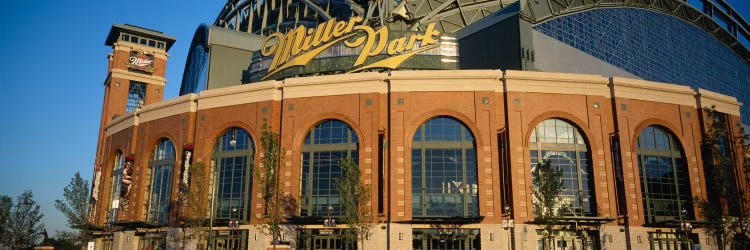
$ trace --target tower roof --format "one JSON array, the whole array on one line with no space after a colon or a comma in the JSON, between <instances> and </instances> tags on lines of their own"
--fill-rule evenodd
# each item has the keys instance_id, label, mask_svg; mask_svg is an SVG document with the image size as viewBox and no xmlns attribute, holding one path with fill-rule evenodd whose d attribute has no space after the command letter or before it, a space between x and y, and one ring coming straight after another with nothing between
<instances>
[{"instance_id":1,"label":"tower roof","mask_svg":"<svg viewBox=\"0 0 750 250\"><path fill-rule=\"evenodd\" d=\"M164 42L166 45L164 50L168 51L176 40L174 37L167 35L162 32L133 25L127 24L113 24L110 30L104 45L110 46L116 42L120 36L120 33L125 32L134 35L145 37Z\"/></svg>"}]
</instances>

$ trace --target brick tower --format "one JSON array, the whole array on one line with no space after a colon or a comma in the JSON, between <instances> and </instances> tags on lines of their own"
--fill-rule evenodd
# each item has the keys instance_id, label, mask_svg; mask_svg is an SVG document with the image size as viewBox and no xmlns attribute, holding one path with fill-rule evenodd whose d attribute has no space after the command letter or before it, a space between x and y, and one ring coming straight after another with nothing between
<instances>
[{"instance_id":1,"label":"brick tower","mask_svg":"<svg viewBox=\"0 0 750 250\"><path fill-rule=\"evenodd\" d=\"M97 204L107 194L99 185L106 183L105 179L112 175L112 170L107 167L112 164L104 161L111 152L105 152L106 145L106 129L112 121L125 114L135 111L145 105L161 101L166 81L165 75L168 56L168 51L175 41L174 37L166 35L161 32L127 24L114 24L110 30L104 45L112 46L112 52L108 54L108 70L104 85L104 94L98 139L94 174L92 186L92 206L89 217L90 221L95 224L100 224L108 220L106 210L118 205L114 204ZM121 149L123 154L129 154L131 149Z\"/></svg>"}]
</instances>

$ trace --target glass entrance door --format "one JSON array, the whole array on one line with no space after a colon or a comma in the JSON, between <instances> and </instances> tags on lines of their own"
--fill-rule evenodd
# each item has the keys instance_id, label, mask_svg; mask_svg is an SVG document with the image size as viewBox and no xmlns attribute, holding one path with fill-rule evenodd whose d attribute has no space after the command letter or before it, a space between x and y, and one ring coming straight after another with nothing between
<instances>
[{"instance_id":1,"label":"glass entrance door","mask_svg":"<svg viewBox=\"0 0 750 250\"><path fill-rule=\"evenodd\" d=\"M413 250L470 250L481 249L479 233L479 229L457 229L453 230L437 229L413 229Z\"/></svg>"},{"instance_id":2,"label":"glass entrance door","mask_svg":"<svg viewBox=\"0 0 750 250\"><path fill-rule=\"evenodd\" d=\"M141 237L139 245L139 250L162 250L166 249L166 232L162 232L158 233L147 233Z\"/></svg>"},{"instance_id":3,"label":"glass entrance door","mask_svg":"<svg viewBox=\"0 0 750 250\"><path fill-rule=\"evenodd\" d=\"M599 249L598 235L598 231L594 230L584 230L574 231L562 230L556 231L552 238L545 237L543 230L537 230L537 245L539 250L592 250Z\"/></svg>"},{"instance_id":4,"label":"glass entrance door","mask_svg":"<svg viewBox=\"0 0 750 250\"><path fill-rule=\"evenodd\" d=\"M212 231L211 241L209 244L209 250L225 250L246 249L247 237L247 230L223 230L219 231Z\"/></svg>"},{"instance_id":5,"label":"glass entrance door","mask_svg":"<svg viewBox=\"0 0 750 250\"><path fill-rule=\"evenodd\" d=\"M674 233L672 232L649 232L649 239L650 249L655 250L690 250L694 249L694 244L698 243L697 234Z\"/></svg>"},{"instance_id":6,"label":"glass entrance door","mask_svg":"<svg viewBox=\"0 0 750 250\"><path fill-rule=\"evenodd\" d=\"M352 250L357 249L357 241L344 238L344 230L338 229L305 229L300 231L297 245L298 249L331 250L353 249Z\"/></svg>"}]
</instances>

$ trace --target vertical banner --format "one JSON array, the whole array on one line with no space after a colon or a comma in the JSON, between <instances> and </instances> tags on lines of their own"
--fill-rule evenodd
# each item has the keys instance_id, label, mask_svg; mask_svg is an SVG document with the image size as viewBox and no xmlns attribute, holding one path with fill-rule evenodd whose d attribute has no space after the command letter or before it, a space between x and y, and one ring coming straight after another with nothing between
<instances>
[{"instance_id":1,"label":"vertical banner","mask_svg":"<svg viewBox=\"0 0 750 250\"><path fill-rule=\"evenodd\" d=\"M128 209L130 190L132 186L133 172L135 169L134 163L135 155L133 154L129 154L125 156L125 163L123 167L122 174L122 179L120 193L120 204L124 209Z\"/></svg>"},{"instance_id":2,"label":"vertical banner","mask_svg":"<svg viewBox=\"0 0 750 250\"><path fill-rule=\"evenodd\" d=\"M190 185L190 169L192 164L193 144L184 144L183 147L182 162L181 167L180 186L179 184L180 189L180 193L183 194L187 192Z\"/></svg>"},{"instance_id":3,"label":"vertical banner","mask_svg":"<svg viewBox=\"0 0 750 250\"><path fill-rule=\"evenodd\" d=\"M94 173L92 186L90 194L91 194L90 200L90 204L95 205L97 204L99 192L99 187L101 179L101 175L102 165L98 164L96 164L94 169Z\"/></svg>"},{"instance_id":4,"label":"vertical banner","mask_svg":"<svg viewBox=\"0 0 750 250\"><path fill-rule=\"evenodd\" d=\"M99 195L99 191L101 180L101 172L103 168L101 164L94 164L94 170L90 194L89 208L88 219L95 218L96 214L96 209L93 207L97 206Z\"/></svg>"}]
</instances>

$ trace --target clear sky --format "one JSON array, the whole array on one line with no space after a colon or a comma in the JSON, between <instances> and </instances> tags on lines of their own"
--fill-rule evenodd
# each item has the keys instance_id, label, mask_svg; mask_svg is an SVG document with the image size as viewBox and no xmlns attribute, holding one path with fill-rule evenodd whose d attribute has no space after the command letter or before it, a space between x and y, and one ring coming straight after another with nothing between
<instances>
[{"instance_id":1,"label":"clear sky","mask_svg":"<svg viewBox=\"0 0 750 250\"><path fill-rule=\"evenodd\" d=\"M54 199L62 199L62 191L76 171L91 181L103 93L103 84L107 71L107 54L112 50L103 43L113 23L131 24L161 31L178 39L169 52L165 100L174 97L178 94L188 47L195 30L200 23L212 23L225 1L219 0L197 1L146 1L140 0L118 1L45 0L39 1L3 0L0 4L0 65L0 123L0 195L8 195L14 198L27 189L32 190L36 201L41 205L44 214L43 223L52 237L56 231L68 230L66 218L54 208ZM750 18L750 4L745 0L728 0L739 12Z\"/></svg>"},{"instance_id":2,"label":"clear sky","mask_svg":"<svg viewBox=\"0 0 750 250\"><path fill-rule=\"evenodd\" d=\"M59 230L67 230L67 220L54 207L54 199L62 199L62 190L77 170L87 180L91 181L103 93L103 84L107 71L107 55L113 48L103 45L112 23L131 24L161 31L178 39L169 52L165 100L178 94L185 60L192 36L200 23L212 23L225 2L220 0L196 1L147 1L139 0L117 1L47 0L40 1L2 0L0 4L0 62L0 117L0 195L8 195L14 198L28 188L32 191L44 214L43 221L51 237Z\"/></svg>"}]
</instances>

